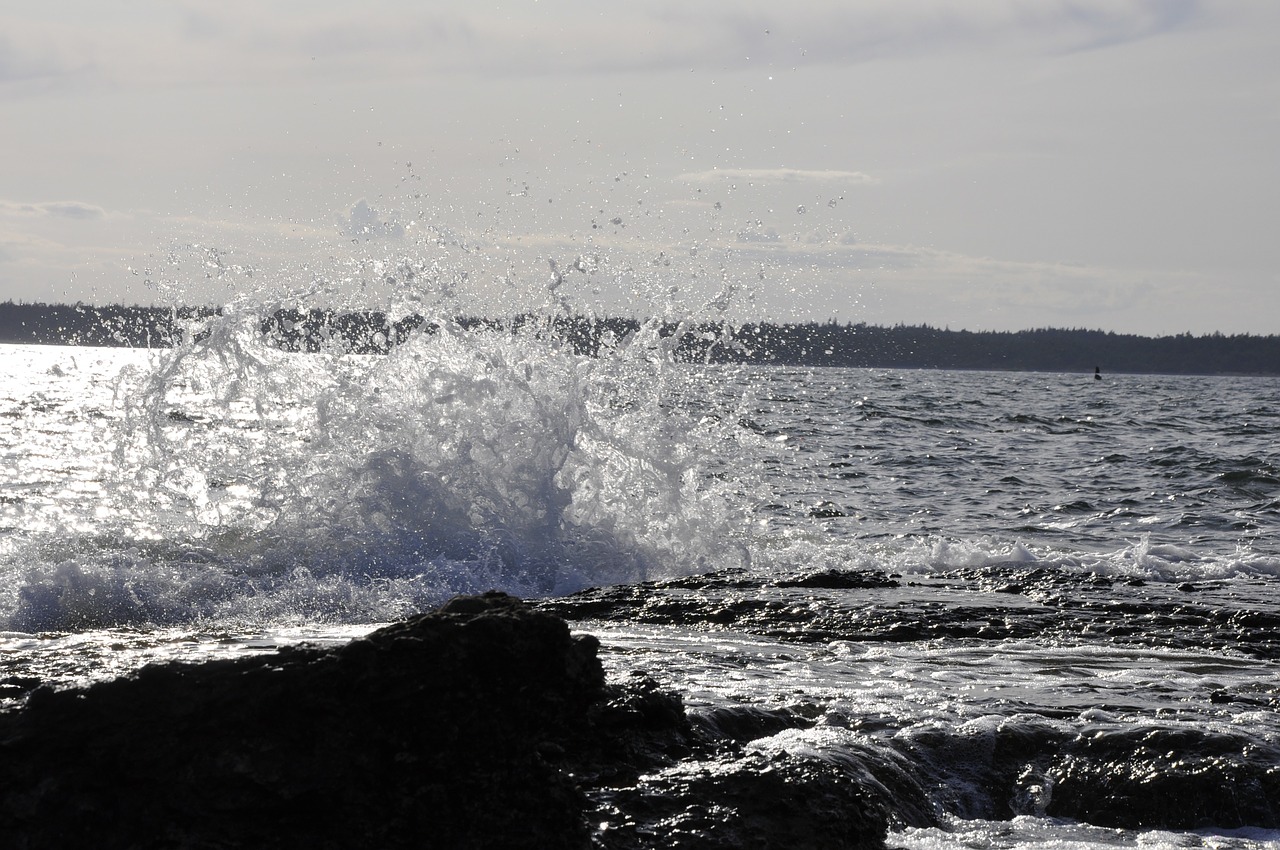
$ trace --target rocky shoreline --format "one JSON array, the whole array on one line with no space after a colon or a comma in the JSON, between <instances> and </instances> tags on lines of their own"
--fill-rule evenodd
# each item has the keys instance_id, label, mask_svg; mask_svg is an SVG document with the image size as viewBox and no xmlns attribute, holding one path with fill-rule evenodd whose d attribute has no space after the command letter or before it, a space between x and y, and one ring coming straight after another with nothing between
<instances>
[{"instance_id":1,"label":"rocky shoreline","mask_svg":"<svg viewBox=\"0 0 1280 850\"><path fill-rule=\"evenodd\" d=\"M22 708L0 716L0 846L21 850L40 848L504 848L881 848L889 820L883 784L822 760L748 753L730 730L688 717L679 698L640 674L623 683L606 683L593 637L571 634L565 621L503 594L455 598L436 611L385 628L336 649L282 648L273 654L196 664L166 663L83 689L36 688Z\"/></svg>"},{"instance_id":2,"label":"rocky shoreline","mask_svg":"<svg viewBox=\"0 0 1280 850\"><path fill-rule=\"evenodd\" d=\"M0 715L0 847L25 850L44 848L333 848L521 848L823 850L883 848L891 828L939 826L949 817L1001 820L1028 813L1127 829L1280 827L1280 750L1235 729L1182 724L1163 714L1124 723L1027 706L976 731L927 724L880 738L861 733L851 719L801 699L791 706L748 704L686 710L682 699L639 670L608 682L594 637L569 631L572 619L675 622L788 634L795 640L869 639L874 593L899 589L895 578L847 571L779 580L778 589L814 594L766 617L760 608L763 591L739 575L718 575L635 588L600 589L531 605L502 593L457 597L439 608L338 647L286 647L266 655L147 666L125 677L75 690L35 686L21 706ZM927 639L939 616L974 629L968 640L1003 639L1021 618L1051 627L1060 587L1037 573L1014 568L938 581L969 581L991 610L920 603L917 623L908 594L896 599L897 622L916 636L881 628L878 640ZM1243 694L1203 694L1206 707L1274 710ZM1218 628L1188 601L1167 616L1204 621L1203 640ZM833 603L832 588L862 593L858 606ZM1253 640L1246 649L1266 655L1271 645ZM1169 603L1152 597L1152 611L1165 614ZM1091 604L1077 587L1072 606Z\"/></svg>"}]
</instances>

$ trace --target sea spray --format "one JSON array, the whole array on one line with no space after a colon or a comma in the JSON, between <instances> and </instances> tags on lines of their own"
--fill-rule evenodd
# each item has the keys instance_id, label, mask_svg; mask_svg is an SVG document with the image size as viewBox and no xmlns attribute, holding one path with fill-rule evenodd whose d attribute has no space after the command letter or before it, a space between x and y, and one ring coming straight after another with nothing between
<instances>
[{"instance_id":1,"label":"sea spray","mask_svg":"<svg viewBox=\"0 0 1280 850\"><path fill-rule=\"evenodd\" d=\"M204 317L181 345L125 369L116 381L113 419L103 438L111 451L98 527L87 535L41 534L22 547L27 567L9 578L7 627L26 631L187 622L370 622L404 616L458 592L500 588L532 596L740 565L749 560L750 510L759 490L745 459L765 445L740 423L730 395L713 414L698 370L674 362L674 343L652 324L590 356L576 353L550 322L472 330L448 319L433 320L383 356L283 352L263 330L263 310L233 305L220 316Z\"/></svg>"}]
</instances>

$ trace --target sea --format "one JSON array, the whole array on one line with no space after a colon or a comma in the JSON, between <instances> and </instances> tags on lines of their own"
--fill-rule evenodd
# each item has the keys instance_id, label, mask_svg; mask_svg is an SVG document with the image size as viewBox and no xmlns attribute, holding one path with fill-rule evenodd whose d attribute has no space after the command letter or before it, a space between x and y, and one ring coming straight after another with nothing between
<instances>
[{"instance_id":1,"label":"sea","mask_svg":"<svg viewBox=\"0 0 1280 850\"><path fill-rule=\"evenodd\" d=\"M888 835L889 848L1278 848L1280 840L1280 526L1280 379L778 367L680 363L656 324L584 357L547 324L518 331L468 330L445 321L381 355L285 352L262 337L260 315L229 310L167 349L0 345L0 697L13 710L36 683L68 688L126 674L150 662L239 656L297 643L337 644L461 594L500 588L567 616L574 630L597 635L610 677L646 672L704 716L806 717L807 723L761 723L744 747L847 762L853 753L877 775L909 776L918 794ZM1098 799L1080 802L1087 772Z\"/></svg>"}]
</instances>

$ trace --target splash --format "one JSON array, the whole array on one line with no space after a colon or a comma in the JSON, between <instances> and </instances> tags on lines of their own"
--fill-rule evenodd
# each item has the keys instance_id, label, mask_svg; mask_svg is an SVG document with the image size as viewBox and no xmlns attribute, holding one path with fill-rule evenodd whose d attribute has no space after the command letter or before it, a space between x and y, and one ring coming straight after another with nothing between
<instances>
[{"instance_id":1,"label":"splash","mask_svg":"<svg viewBox=\"0 0 1280 850\"><path fill-rule=\"evenodd\" d=\"M105 455L92 461L99 490L92 505L78 504L80 525L54 524L10 545L0 593L0 626L23 631L190 623L367 623L394 619L434 605L451 594L496 588L528 596L744 565L751 560L754 506L763 499L760 453L771 449L742 423L747 402L719 376L678 361L682 340L706 350L734 345L730 320L753 295L734 250L711 248L687 226L647 214L615 239L626 243L612 253L603 234L566 242L530 240L488 225L471 234L435 222L446 218L415 194L402 200L419 211L395 218L396 227L350 228L302 262L260 245L259 257L194 242L175 246L142 270L162 301L181 304L192 291L230 294L217 313L174 315L174 348L124 369L115 383L113 404L94 437ZM621 294L626 313L656 318L594 339L588 355L572 336L574 319L599 317L605 293ZM356 345L337 316L377 316ZM708 336L705 320L724 323Z\"/></svg>"},{"instance_id":2,"label":"splash","mask_svg":"<svg viewBox=\"0 0 1280 850\"><path fill-rule=\"evenodd\" d=\"M112 469L100 511L106 517L90 535L45 534L20 553L32 563L8 590L8 628L24 631L188 622L368 622L404 616L455 593L497 588L530 596L738 565L748 561L749 463L752 440L730 408L708 416L709 379L673 359L673 341L652 324L590 356L578 354L549 321L471 331L448 319L426 324L385 355L350 355L337 349L307 354L284 352L262 333L263 309L232 308L192 329L183 345L121 373L114 390L119 416L107 433Z\"/></svg>"}]
</instances>

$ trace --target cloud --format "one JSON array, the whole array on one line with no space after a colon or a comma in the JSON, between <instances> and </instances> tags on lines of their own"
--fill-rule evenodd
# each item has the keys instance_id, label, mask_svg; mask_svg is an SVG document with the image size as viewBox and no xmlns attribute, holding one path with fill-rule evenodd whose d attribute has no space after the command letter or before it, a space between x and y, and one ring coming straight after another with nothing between
<instances>
[{"instance_id":1,"label":"cloud","mask_svg":"<svg viewBox=\"0 0 1280 850\"><path fill-rule=\"evenodd\" d=\"M1089 2L1070 2L1060 0L1040 7L1028 4L1019 9L1014 21L1041 35L1055 34L1070 49L1093 49L1142 40L1188 27L1207 17L1208 5L1202 0L1130 0L1126 2L1104 2L1100 0Z\"/></svg>"},{"instance_id":2,"label":"cloud","mask_svg":"<svg viewBox=\"0 0 1280 850\"><path fill-rule=\"evenodd\" d=\"M962 5L950 0L863 0L855 4L833 0L786 8L757 3L692 3L664 15L672 29L688 29L706 34L706 46L718 46L718 53L791 63L844 63L1006 43L1021 49L1062 51L1137 41L1190 27L1207 18L1211 6L1204 0L1047 0L1033 4L1018 0L967 0Z\"/></svg>"},{"instance_id":3,"label":"cloud","mask_svg":"<svg viewBox=\"0 0 1280 850\"><path fill-rule=\"evenodd\" d=\"M95 220L107 217L106 211L100 206L78 201L59 201L35 203L22 203L0 200L0 215L20 217L45 217L76 220Z\"/></svg>"},{"instance_id":4,"label":"cloud","mask_svg":"<svg viewBox=\"0 0 1280 850\"><path fill-rule=\"evenodd\" d=\"M737 180L747 182L772 183L825 183L874 184L879 182L876 178L861 172L833 170L809 170L785 168L773 169L718 169L682 174L677 179L687 182L707 183L719 180Z\"/></svg>"},{"instance_id":5,"label":"cloud","mask_svg":"<svg viewBox=\"0 0 1280 850\"><path fill-rule=\"evenodd\" d=\"M63 202L52 202L41 205L44 214L55 217L82 220L100 219L106 216L104 209L98 206L76 201L65 201Z\"/></svg>"},{"instance_id":6,"label":"cloud","mask_svg":"<svg viewBox=\"0 0 1280 850\"><path fill-rule=\"evenodd\" d=\"M94 37L99 37L96 32L78 32L65 26L63 19L39 20L40 15L50 13L26 9L5 22L4 32L0 34L0 98L22 100L71 89L92 79L96 71L89 47Z\"/></svg>"},{"instance_id":7,"label":"cloud","mask_svg":"<svg viewBox=\"0 0 1280 850\"><path fill-rule=\"evenodd\" d=\"M308 3L305 15L296 14L300 4L186 4L176 16L147 15L141 7L108 17L88 12L75 22L53 12L35 12L12 44L0 40L0 79L70 62L116 84L146 85L242 81L332 78L402 79L441 72L484 75L613 74L649 70L737 70L775 65L847 64L958 49L988 49L997 44L1021 51L1055 52L1121 44L1196 26L1217 9L1203 0L970 0L960 5L951 0L863 0L855 4L834 0L811 0L794 8L756 0L708 0L694 4L631 4L601 14L581 0L547 0L537 5L506 4L493 12L477 5L441 10L382 0L359 5L333 2ZM48 42L37 56L28 46L35 35Z\"/></svg>"},{"instance_id":8,"label":"cloud","mask_svg":"<svg viewBox=\"0 0 1280 850\"><path fill-rule=\"evenodd\" d=\"M47 56L37 56L30 49L17 47L11 38L0 35L0 83L23 81L55 75L63 71Z\"/></svg>"}]
</instances>

